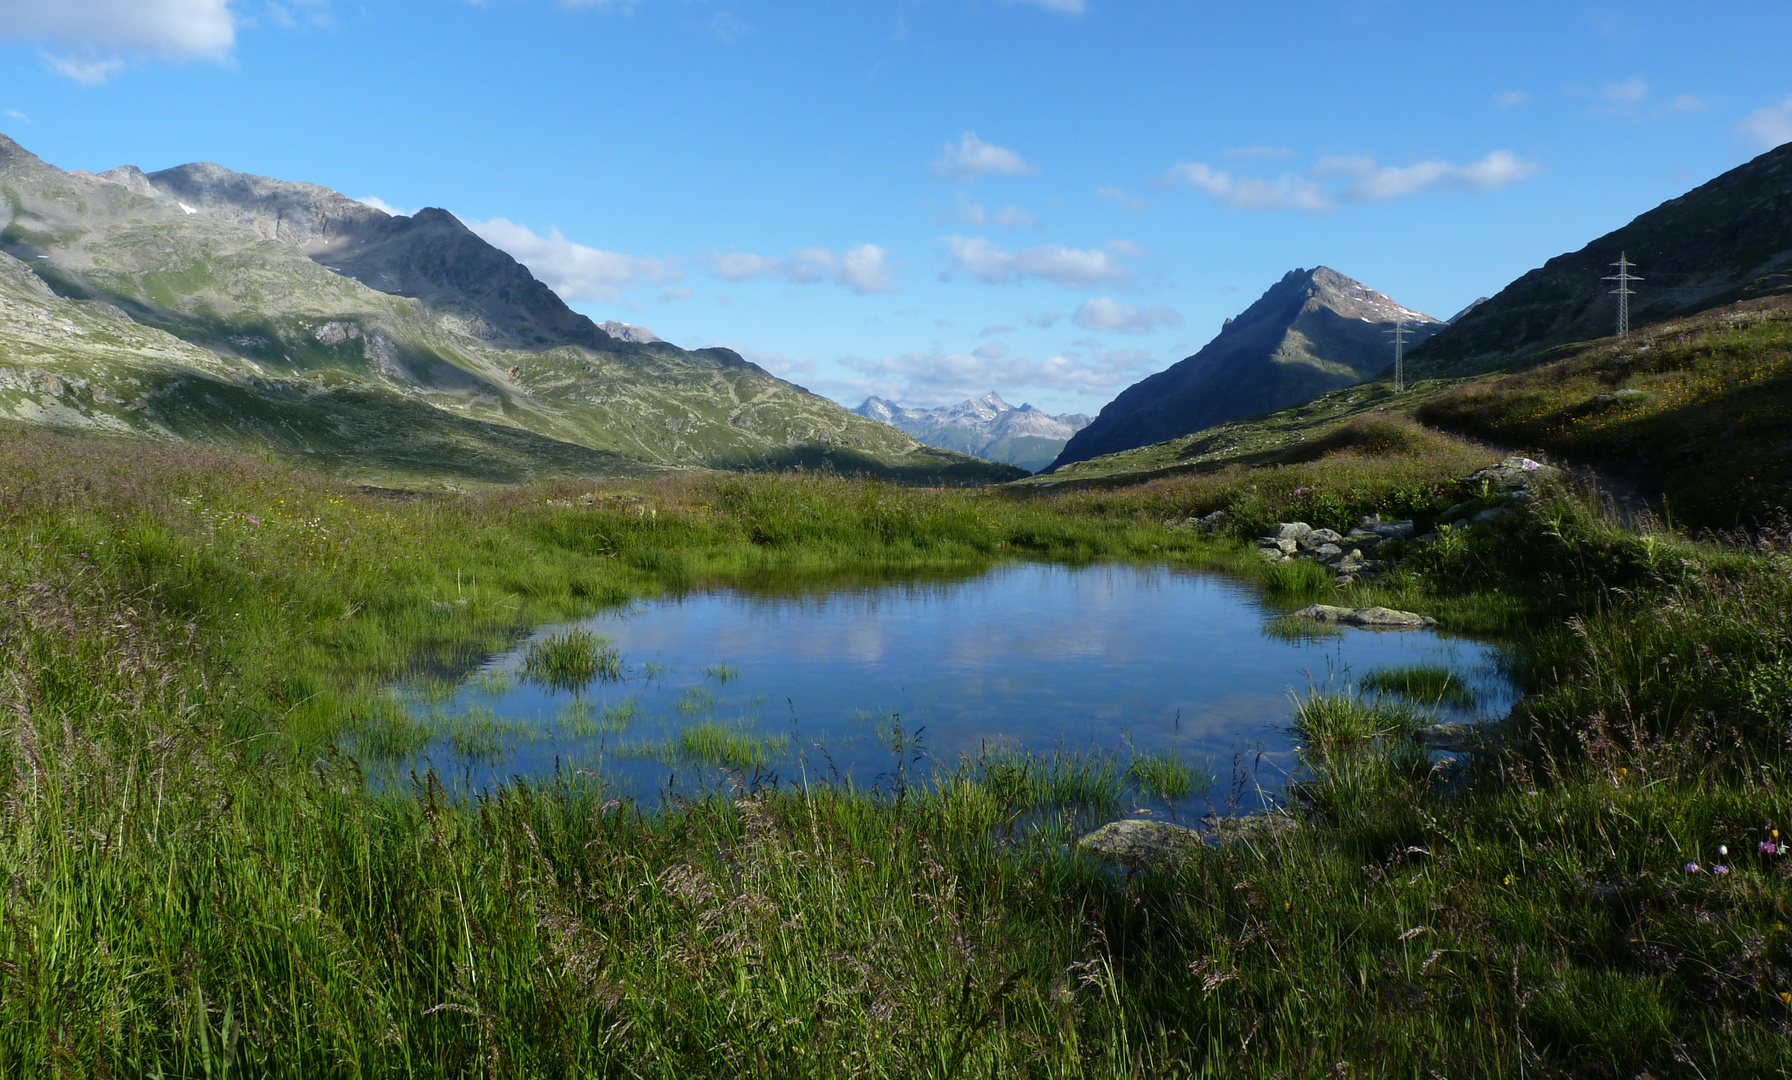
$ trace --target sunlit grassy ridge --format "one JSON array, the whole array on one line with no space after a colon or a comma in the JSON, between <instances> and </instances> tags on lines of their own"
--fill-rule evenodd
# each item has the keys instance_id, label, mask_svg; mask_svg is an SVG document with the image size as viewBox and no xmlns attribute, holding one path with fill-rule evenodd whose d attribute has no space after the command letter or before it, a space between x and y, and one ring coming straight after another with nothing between
<instances>
[{"instance_id":1,"label":"sunlit grassy ridge","mask_svg":"<svg viewBox=\"0 0 1792 1080\"><path fill-rule=\"evenodd\" d=\"M1289 831L1125 876L1073 854L1074 826L1132 782L1168 789L1173 769L1074 749L1036 756L998 751L936 771L920 765L877 793L811 783L649 807L615 799L598 778L570 772L455 800L429 775L396 790L363 783L363 746L431 738L386 692L389 679L456 681L536 623L659 591L796 570L859 580L906 572L965 574L1007 557L1148 559L1268 574L1234 539L1280 515L1433 514L1463 494L1451 478L1487 461L1469 446L1406 454L1401 438L1362 437L1272 469L1045 498L909 489L823 477L693 477L416 499L364 493L278 466L181 448L154 450L11 432L0 446L0 882L0 1075L915 1076L1758 1075L1785 1072L1792 958L1778 830L1792 820L1783 759L1792 721L1792 563L1771 533L1750 550L1698 544L1655 525L1626 529L1573 495L1545 497L1496 529L1473 528L1375 586L1288 581L1304 600L1394 603L1520 633L1529 691L1513 750L1442 762L1407 739L1413 718L1372 697L1330 696L1290 714L1312 740ZM677 752L750 763L749 734L714 718ZM475 709L452 730L473 755L505 733ZM1208 540L1168 523L1227 508L1236 530ZM645 738L624 711L556 717ZM1178 811L1225 807L1238 779L1222 776Z\"/></svg>"},{"instance_id":2,"label":"sunlit grassy ridge","mask_svg":"<svg viewBox=\"0 0 1792 1080\"><path fill-rule=\"evenodd\" d=\"M1784 505L1792 483L1792 299L1779 297L1736 305L1714 313L1647 328L1622 341L1611 340L1576 350L1541 367L1504 377L1465 383L1429 400L1418 409L1420 419L1479 437L1546 450L1578 462L1609 468L1638 481L1647 491L1664 493L1671 513L1698 524L1727 527Z\"/></svg>"}]
</instances>

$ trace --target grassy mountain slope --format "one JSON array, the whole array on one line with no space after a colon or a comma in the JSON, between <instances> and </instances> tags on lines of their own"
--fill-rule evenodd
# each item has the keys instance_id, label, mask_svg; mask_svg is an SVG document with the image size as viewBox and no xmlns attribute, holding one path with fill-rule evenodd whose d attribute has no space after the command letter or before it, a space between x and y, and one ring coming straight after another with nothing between
<instances>
[{"instance_id":1,"label":"grassy mountain slope","mask_svg":"<svg viewBox=\"0 0 1792 1080\"><path fill-rule=\"evenodd\" d=\"M1018 484L1051 487L1115 487L1184 475L1303 462L1324 449L1387 441L1393 430L1380 422L1415 419L1430 429L1593 467L1663 497L1676 520L1722 528L1769 513L1792 498L1792 297L1774 297L1737 304L1648 328L1624 341L1608 338L1574 348L1550 363L1514 374L1420 381L1398 397L1382 382L1350 387L1299 406L1222 425L1174 440L1082 462Z\"/></svg>"},{"instance_id":2,"label":"grassy mountain slope","mask_svg":"<svg viewBox=\"0 0 1792 1080\"><path fill-rule=\"evenodd\" d=\"M1792 291L1792 143L1767 153L1637 217L1633 222L1522 276L1409 355L1410 369L1424 376L1466 375L1538 361L1553 347L1605 337L1615 330L1617 309L1611 282L1601 280L1623 253L1629 255L1643 279L1632 302L1632 326L1691 314L1742 300Z\"/></svg>"},{"instance_id":3,"label":"grassy mountain slope","mask_svg":"<svg viewBox=\"0 0 1792 1080\"><path fill-rule=\"evenodd\" d=\"M272 225L166 195L140 174L115 170L110 179L58 171L0 135L0 248L54 290L27 301L106 305L129 342L157 329L208 354L203 358L160 340L142 356L129 343L92 353L46 347L41 335L0 340L0 368L14 372L7 415L40 423L78 422L17 371L144 385L135 393L159 437L238 443L245 439L336 467L448 481L565 474L609 475L620 469L828 467L918 481L976 482L1015 477L1020 471L935 449L770 375L725 349L684 351L666 343L619 342L568 309L508 256L485 244L445 213L393 219L361 206L353 237L358 250L370 229L386 237L379 254L354 256L297 232L280 211ZM380 291L309 256L307 247L370 275L400 272L413 297ZM190 382L163 378L169 362L204 373L219 385L196 396ZM483 269L477 279L509 284L488 292L459 290L459 259ZM54 303L31 319L65 317ZM124 431L150 429L127 419Z\"/></svg>"}]
</instances>

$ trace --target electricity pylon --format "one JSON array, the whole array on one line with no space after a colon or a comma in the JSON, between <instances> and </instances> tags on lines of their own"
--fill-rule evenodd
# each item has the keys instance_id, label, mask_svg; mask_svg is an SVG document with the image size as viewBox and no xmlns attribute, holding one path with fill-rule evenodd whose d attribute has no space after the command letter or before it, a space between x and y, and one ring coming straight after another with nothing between
<instances>
[{"instance_id":1,"label":"electricity pylon","mask_svg":"<svg viewBox=\"0 0 1792 1080\"><path fill-rule=\"evenodd\" d=\"M1391 336L1394 346L1395 353L1394 374L1394 393L1400 393L1404 390L1403 367L1403 357L1407 331L1402 320L1396 320L1394 329L1383 332Z\"/></svg>"},{"instance_id":2,"label":"electricity pylon","mask_svg":"<svg viewBox=\"0 0 1792 1080\"><path fill-rule=\"evenodd\" d=\"M1610 265L1619 270L1619 274L1602 277L1606 281L1614 281L1618 284L1611 294L1618 297L1618 313L1617 334L1621 339L1627 337L1629 330L1629 297L1636 293L1628 287L1631 283L1645 280L1628 272L1636 265L1628 262L1627 253L1621 252L1620 260Z\"/></svg>"}]
</instances>

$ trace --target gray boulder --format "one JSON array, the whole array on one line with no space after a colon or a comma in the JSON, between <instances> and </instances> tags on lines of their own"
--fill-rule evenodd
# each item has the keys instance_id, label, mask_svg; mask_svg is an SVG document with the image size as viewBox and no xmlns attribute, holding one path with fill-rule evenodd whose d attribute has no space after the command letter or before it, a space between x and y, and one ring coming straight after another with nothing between
<instances>
[{"instance_id":1,"label":"gray boulder","mask_svg":"<svg viewBox=\"0 0 1792 1080\"><path fill-rule=\"evenodd\" d=\"M1379 607L1356 609L1337 606L1314 604L1293 613L1296 617L1308 618L1325 623L1335 623L1374 629L1398 630L1431 628L1437 626L1436 619L1414 613Z\"/></svg>"},{"instance_id":2,"label":"gray boulder","mask_svg":"<svg viewBox=\"0 0 1792 1080\"><path fill-rule=\"evenodd\" d=\"M1279 529L1276 535L1279 538L1297 541L1313 531L1311 526L1303 522L1280 523Z\"/></svg>"},{"instance_id":3,"label":"gray boulder","mask_svg":"<svg viewBox=\"0 0 1792 1080\"><path fill-rule=\"evenodd\" d=\"M1496 464L1477 471L1466 478L1466 484L1483 484L1500 491L1511 491L1529 488L1560 477L1560 470L1525 457L1513 456L1504 459Z\"/></svg>"},{"instance_id":4,"label":"gray boulder","mask_svg":"<svg viewBox=\"0 0 1792 1080\"><path fill-rule=\"evenodd\" d=\"M1131 868L1180 862L1191 857L1205 845L1195 830L1165 822L1130 818L1106 824L1085 836L1076 844L1079 851L1104 861Z\"/></svg>"},{"instance_id":5,"label":"gray boulder","mask_svg":"<svg viewBox=\"0 0 1792 1080\"><path fill-rule=\"evenodd\" d=\"M1373 517L1365 517L1358 528L1362 531L1375 534L1385 539L1412 540L1416 534L1412 520L1391 521L1383 521Z\"/></svg>"}]
</instances>

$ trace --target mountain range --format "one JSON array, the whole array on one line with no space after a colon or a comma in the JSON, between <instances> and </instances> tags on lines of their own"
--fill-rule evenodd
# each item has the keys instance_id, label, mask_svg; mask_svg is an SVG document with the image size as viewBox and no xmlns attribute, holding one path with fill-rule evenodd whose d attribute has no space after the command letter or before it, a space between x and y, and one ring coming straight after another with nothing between
<instances>
[{"instance_id":1,"label":"mountain range","mask_svg":"<svg viewBox=\"0 0 1792 1080\"><path fill-rule=\"evenodd\" d=\"M1071 438L1050 468L1180 437L1235 418L1280 409L1371 378L1393 363L1391 332L1398 323L1406 328L1408 343L1421 342L1442 330L1448 324L1402 305L1335 270L1323 266L1291 271L1236 318L1228 319L1217 337L1195 354L1131 386L1103 408L1093 422Z\"/></svg>"},{"instance_id":2,"label":"mountain range","mask_svg":"<svg viewBox=\"0 0 1792 1080\"><path fill-rule=\"evenodd\" d=\"M1048 414L1028 404L1012 407L993 391L985 396L952 405L928 409L908 408L873 395L852 412L892 426L927 444L1035 471L1045 467L1057 456L1070 438L1091 423L1086 414Z\"/></svg>"},{"instance_id":3,"label":"mountain range","mask_svg":"<svg viewBox=\"0 0 1792 1080\"><path fill-rule=\"evenodd\" d=\"M0 418L156 439L195 441L273 451L355 475L458 484L694 467L743 468L823 467L928 482L984 482L1021 476L1019 469L932 447L773 376L727 348L683 350L627 323L601 328L444 209L394 216L324 188L195 164L149 173L127 165L99 175L58 170L0 134Z\"/></svg>"}]
</instances>

